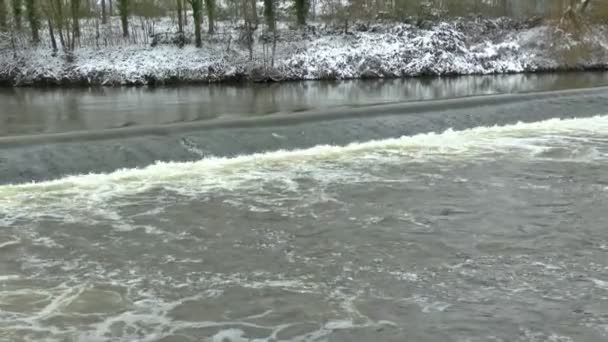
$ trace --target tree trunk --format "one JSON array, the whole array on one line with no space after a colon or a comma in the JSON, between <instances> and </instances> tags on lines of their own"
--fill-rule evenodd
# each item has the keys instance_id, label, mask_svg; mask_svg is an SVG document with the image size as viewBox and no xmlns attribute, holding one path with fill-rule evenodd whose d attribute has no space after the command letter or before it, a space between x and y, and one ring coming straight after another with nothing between
<instances>
[{"instance_id":1,"label":"tree trunk","mask_svg":"<svg viewBox=\"0 0 608 342\"><path fill-rule=\"evenodd\" d=\"M0 31L6 31L7 29L7 9L6 5L5 0L0 0Z\"/></svg>"},{"instance_id":2,"label":"tree trunk","mask_svg":"<svg viewBox=\"0 0 608 342\"><path fill-rule=\"evenodd\" d=\"M252 23L255 29L256 28L257 28L259 24L259 20L257 10L257 1L255 0L250 0L251 11L252 16L251 17Z\"/></svg>"},{"instance_id":3,"label":"tree trunk","mask_svg":"<svg viewBox=\"0 0 608 342\"><path fill-rule=\"evenodd\" d=\"M183 11L182 0L176 0L177 8L178 26L178 30L179 32L183 32L183 18L182 13Z\"/></svg>"},{"instance_id":4,"label":"tree trunk","mask_svg":"<svg viewBox=\"0 0 608 342\"><path fill-rule=\"evenodd\" d=\"M247 29L246 35L247 33L246 39L247 45L249 52L249 60L253 60L253 42L254 44L253 36L253 32L254 30L251 21L247 21L246 24L246 31Z\"/></svg>"},{"instance_id":5,"label":"tree trunk","mask_svg":"<svg viewBox=\"0 0 608 342\"><path fill-rule=\"evenodd\" d=\"M508 0L502 0L502 16L507 16L509 15L508 10Z\"/></svg>"},{"instance_id":6,"label":"tree trunk","mask_svg":"<svg viewBox=\"0 0 608 342\"><path fill-rule=\"evenodd\" d=\"M49 33L51 41L53 52L56 53L58 49L56 40L52 23L52 20L49 18L47 18Z\"/></svg>"},{"instance_id":7,"label":"tree trunk","mask_svg":"<svg viewBox=\"0 0 608 342\"><path fill-rule=\"evenodd\" d=\"M106 24L107 23L106 6L105 0L101 0L101 4L102 20L102 24Z\"/></svg>"},{"instance_id":8,"label":"tree trunk","mask_svg":"<svg viewBox=\"0 0 608 342\"><path fill-rule=\"evenodd\" d=\"M58 32L61 45L63 50L65 51L66 49L66 43L63 32L64 25L64 21L62 4L62 0L54 0L53 5L53 11L52 11Z\"/></svg>"},{"instance_id":9,"label":"tree trunk","mask_svg":"<svg viewBox=\"0 0 608 342\"><path fill-rule=\"evenodd\" d=\"M37 10L37 5L35 0L26 0L25 4L26 6L26 13L29 24L31 30L32 40L34 44L38 44L40 40L39 33L40 26L40 22Z\"/></svg>"},{"instance_id":10,"label":"tree trunk","mask_svg":"<svg viewBox=\"0 0 608 342\"><path fill-rule=\"evenodd\" d=\"M208 33L210 34L214 34L215 11L215 0L205 0L206 4L208 19Z\"/></svg>"},{"instance_id":11,"label":"tree trunk","mask_svg":"<svg viewBox=\"0 0 608 342\"><path fill-rule=\"evenodd\" d=\"M296 12L297 24L301 26L306 25L307 5L307 4L306 0L295 0L295 6Z\"/></svg>"},{"instance_id":12,"label":"tree trunk","mask_svg":"<svg viewBox=\"0 0 608 342\"><path fill-rule=\"evenodd\" d=\"M122 29L123 33L123 37L129 37L128 19L129 13L129 0L118 0L118 2L119 8L118 8L121 19Z\"/></svg>"},{"instance_id":13,"label":"tree trunk","mask_svg":"<svg viewBox=\"0 0 608 342\"><path fill-rule=\"evenodd\" d=\"M63 52L64 51L66 51L66 40L63 33L63 30L60 30L59 33L59 37Z\"/></svg>"},{"instance_id":14,"label":"tree trunk","mask_svg":"<svg viewBox=\"0 0 608 342\"><path fill-rule=\"evenodd\" d=\"M22 24L22 1L20 0L12 0L11 5L14 19L16 28L17 30L21 30Z\"/></svg>"},{"instance_id":15,"label":"tree trunk","mask_svg":"<svg viewBox=\"0 0 608 342\"><path fill-rule=\"evenodd\" d=\"M72 35L75 42L80 36L80 22L79 24L80 2L82 0L71 0L71 5L72 27L73 31Z\"/></svg>"},{"instance_id":16,"label":"tree trunk","mask_svg":"<svg viewBox=\"0 0 608 342\"><path fill-rule=\"evenodd\" d=\"M253 60L253 46L254 42L253 37L254 28L252 24L253 13L252 12L251 2L248 0L242 0L242 5L241 3L245 27L245 35L244 39L247 45L249 52L249 60Z\"/></svg>"},{"instance_id":17,"label":"tree trunk","mask_svg":"<svg viewBox=\"0 0 608 342\"><path fill-rule=\"evenodd\" d=\"M273 39L272 52L271 67L274 68L275 62L276 51L277 37L277 33L275 29L273 32Z\"/></svg>"},{"instance_id":18,"label":"tree trunk","mask_svg":"<svg viewBox=\"0 0 608 342\"><path fill-rule=\"evenodd\" d=\"M195 33L195 44L198 48L202 47L201 23L202 21L202 0L190 0L193 12L193 21Z\"/></svg>"},{"instance_id":19,"label":"tree trunk","mask_svg":"<svg viewBox=\"0 0 608 342\"><path fill-rule=\"evenodd\" d=\"M70 32L69 27L70 26L66 26L65 35L66 42L65 43L67 47L67 50L65 51L71 51L74 49L73 38Z\"/></svg>"},{"instance_id":20,"label":"tree trunk","mask_svg":"<svg viewBox=\"0 0 608 342\"><path fill-rule=\"evenodd\" d=\"M275 28L275 21L274 4L274 0L264 0L264 15L266 24L269 30L274 32Z\"/></svg>"},{"instance_id":21,"label":"tree trunk","mask_svg":"<svg viewBox=\"0 0 608 342\"><path fill-rule=\"evenodd\" d=\"M195 33L195 43L196 47L201 48L202 46L202 42L201 23L201 16L202 15L198 14L194 16L193 21Z\"/></svg>"}]
</instances>

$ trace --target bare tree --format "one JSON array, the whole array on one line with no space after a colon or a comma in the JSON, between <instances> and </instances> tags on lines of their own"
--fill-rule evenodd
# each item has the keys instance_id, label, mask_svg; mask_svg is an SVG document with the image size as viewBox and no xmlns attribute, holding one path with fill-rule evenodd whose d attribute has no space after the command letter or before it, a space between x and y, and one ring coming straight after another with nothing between
<instances>
[{"instance_id":1,"label":"bare tree","mask_svg":"<svg viewBox=\"0 0 608 342\"><path fill-rule=\"evenodd\" d=\"M101 8L102 20L102 24L106 24L107 23L106 6L106 2L105 0L101 0Z\"/></svg>"},{"instance_id":2,"label":"bare tree","mask_svg":"<svg viewBox=\"0 0 608 342\"><path fill-rule=\"evenodd\" d=\"M129 0L118 0L118 8L121 19L121 23L122 27L123 37L129 37L129 24L128 20L129 14Z\"/></svg>"},{"instance_id":3,"label":"bare tree","mask_svg":"<svg viewBox=\"0 0 608 342\"><path fill-rule=\"evenodd\" d=\"M183 18L182 14L183 10L183 5L182 0L176 0L177 10L178 26L178 30L179 32L183 32L183 26L184 26L183 22Z\"/></svg>"},{"instance_id":4,"label":"bare tree","mask_svg":"<svg viewBox=\"0 0 608 342\"><path fill-rule=\"evenodd\" d=\"M11 0L11 4L15 25L17 30L21 30L22 22L22 1L20 0Z\"/></svg>"},{"instance_id":5,"label":"bare tree","mask_svg":"<svg viewBox=\"0 0 608 342\"><path fill-rule=\"evenodd\" d=\"M215 5L215 0L205 0L206 7L207 11L208 21L208 32L209 34L213 34L215 30L214 31L215 15L215 9L216 3Z\"/></svg>"},{"instance_id":6,"label":"bare tree","mask_svg":"<svg viewBox=\"0 0 608 342\"><path fill-rule=\"evenodd\" d=\"M74 39L74 41L78 39L80 36L80 22L79 24L80 10L81 0L71 0L71 5L72 27L72 35Z\"/></svg>"},{"instance_id":7,"label":"bare tree","mask_svg":"<svg viewBox=\"0 0 608 342\"><path fill-rule=\"evenodd\" d=\"M53 27L51 18L47 16L47 20L50 38L53 51L53 53L56 53L58 49Z\"/></svg>"},{"instance_id":8,"label":"bare tree","mask_svg":"<svg viewBox=\"0 0 608 342\"><path fill-rule=\"evenodd\" d=\"M242 10L244 21L244 32L242 33L245 35L241 37L241 40L245 42L249 51L249 59L252 60L253 58L253 50L254 38L253 36L254 32L257 28L257 24L254 24L255 18L253 9L249 0L242 0Z\"/></svg>"},{"instance_id":9,"label":"bare tree","mask_svg":"<svg viewBox=\"0 0 608 342\"><path fill-rule=\"evenodd\" d=\"M306 24L306 20L308 9L308 4L307 0L295 0L295 5L297 24L300 25L304 25Z\"/></svg>"},{"instance_id":10,"label":"bare tree","mask_svg":"<svg viewBox=\"0 0 608 342\"><path fill-rule=\"evenodd\" d=\"M275 29L275 11L274 0L264 0L264 15L265 21L267 26L270 31L274 31Z\"/></svg>"},{"instance_id":11,"label":"bare tree","mask_svg":"<svg viewBox=\"0 0 608 342\"><path fill-rule=\"evenodd\" d=\"M188 0L192 8L193 12L193 21L195 33L195 45L200 48L202 45L202 35L201 31L202 15L202 0Z\"/></svg>"},{"instance_id":12,"label":"bare tree","mask_svg":"<svg viewBox=\"0 0 608 342\"><path fill-rule=\"evenodd\" d=\"M0 31L6 31L7 29L7 9L6 5L5 0L0 0Z\"/></svg>"},{"instance_id":13,"label":"bare tree","mask_svg":"<svg viewBox=\"0 0 608 342\"><path fill-rule=\"evenodd\" d=\"M34 44L38 44L40 41L39 33L40 25L40 21L38 13L37 5L36 0L25 0L26 10L26 14L28 22L30 27L32 40Z\"/></svg>"},{"instance_id":14,"label":"bare tree","mask_svg":"<svg viewBox=\"0 0 608 342\"><path fill-rule=\"evenodd\" d=\"M147 37L154 32L155 21L149 19L177 9L176 28L181 32L187 29L188 16L194 20L195 46L202 47L205 29L210 35L217 31L219 17L229 18L235 23L244 23L243 33L239 39L241 43L247 43L252 58L255 33L260 23L265 24L265 32L263 36L265 48L273 43L273 56L277 33L277 19L285 17L284 7L278 5L280 0L228 0L219 2L214 0L5 0L0 0L0 31L5 31L19 43L21 38L19 32L26 33L33 43L48 38L48 45L56 49L58 45L67 52L76 45L86 45L100 40L99 22L109 24L113 13L112 5L116 5L116 15L120 15L122 33L124 37L131 37L130 42L146 42ZM431 20L441 20L447 16L459 16L473 14L494 16L499 15L512 15L520 19L536 16L560 20L564 28L581 32L587 23L608 18L608 1L588 0L288 0L293 22L301 26L306 24L307 19L313 18L314 1L322 1L327 12L322 13L322 19L339 24L347 33L355 21L370 22L375 19L388 20L393 19L397 20L410 16ZM140 25L130 25L134 15L143 18ZM97 15L93 20L82 20L83 16L90 15L94 10ZM263 10L257 11L256 5L263 2ZM207 17L209 26L202 27ZM110 36L106 35L106 45ZM97 34L93 39L91 33ZM119 35L117 30L116 42Z\"/></svg>"},{"instance_id":15,"label":"bare tree","mask_svg":"<svg viewBox=\"0 0 608 342\"><path fill-rule=\"evenodd\" d=\"M252 23L256 29L259 24L259 20L257 10L257 0L250 0L249 5L250 3L251 11L251 17Z\"/></svg>"},{"instance_id":16,"label":"bare tree","mask_svg":"<svg viewBox=\"0 0 608 342\"><path fill-rule=\"evenodd\" d=\"M65 52L67 46L69 45L67 41L63 31L65 26L65 21L63 11L63 7L62 0L52 0L50 3L50 7L49 12L50 16L55 23L59 37L62 48Z\"/></svg>"}]
</instances>

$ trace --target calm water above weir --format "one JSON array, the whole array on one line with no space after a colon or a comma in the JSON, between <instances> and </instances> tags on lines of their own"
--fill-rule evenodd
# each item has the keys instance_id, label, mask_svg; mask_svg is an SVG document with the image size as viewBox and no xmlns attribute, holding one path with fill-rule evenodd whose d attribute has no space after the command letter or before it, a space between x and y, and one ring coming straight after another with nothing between
<instances>
[{"instance_id":1,"label":"calm water above weir","mask_svg":"<svg viewBox=\"0 0 608 342\"><path fill-rule=\"evenodd\" d=\"M608 112L608 88L585 97L581 95L504 105L501 110L518 110L536 118L540 112L578 103L580 117L487 127L489 121L477 122L476 128L359 142L343 146L324 146L227 158L208 157L190 162L160 163L141 169L124 169L108 174L75 175L47 182L0 185L0 341L234 341L378 341L455 342L510 341L601 342L608 338L608 115L583 113L583 102ZM54 158L70 164L70 157L45 152L37 155L22 152L33 168ZM0 164L10 156L31 147L0 148ZM281 133L282 142L306 133L302 124L291 134ZM492 110L488 105L475 109L475 119ZM116 151L126 147L126 140L111 141ZM346 120L321 123L342 128ZM75 153L79 145L53 150ZM146 93L140 89L126 89L127 94ZM145 145L159 137L142 137Z\"/></svg>"},{"instance_id":2,"label":"calm water above weir","mask_svg":"<svg viewBox=\"0 0 608 342\"><path fill-rule=\"evenodd\" d=\"M296 112L308 109L358 105L387 102L437 99L476 95L582 88L608 84L608 73L584 72L582 73L525 74L509 75L458 77L452 78L422 78L373 81L315 82L300 82L264 85L217 85L171 88L110 88L72 89L0 88L0 136L71 131L76 130L94 130L139 125L149 125L239 116L265 115L280 112Z\"/></svg>"}]
</instances>

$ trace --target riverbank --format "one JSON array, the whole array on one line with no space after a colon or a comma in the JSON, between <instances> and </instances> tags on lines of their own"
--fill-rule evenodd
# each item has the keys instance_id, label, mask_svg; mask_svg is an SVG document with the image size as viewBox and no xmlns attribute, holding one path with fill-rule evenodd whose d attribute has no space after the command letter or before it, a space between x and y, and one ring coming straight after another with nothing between
<instances>
[{"instance_id":1,"label":"riverbank","mask_svg":"<svg viewBox=\"0 0 608 342\"><path fill-rule=\"evenodd\" d=\"M348 34L336 26L317 24L296 31L283 26L277 33L275 53L272 48L275 39L260 31L255 34L252 52L242 38L244 32L237 26L223 25L219 33L205 40L203 48L198 49L190 45L180 47L172 44L172 33L158 35L155 44L138 45L132 44L77 48L69 57L61 53L55 54L47 47L25 48L14 51L5 48L0 54L0 84L16 86L128 86L253 81L338 80L342 79L491 74L573 70L608 70L608 27L601 25L588 26L578 36L564 32L551 23L521 22L504 19L458 19L445 22L391 23L353 25Z\"/></svg>"}]
</instances>

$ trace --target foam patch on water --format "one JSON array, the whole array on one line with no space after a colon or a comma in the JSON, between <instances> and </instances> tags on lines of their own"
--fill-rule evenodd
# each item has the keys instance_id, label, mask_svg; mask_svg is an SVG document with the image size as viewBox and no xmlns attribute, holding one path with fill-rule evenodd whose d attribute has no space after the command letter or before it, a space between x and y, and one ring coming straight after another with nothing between
<instances>
[{"instance_id":1,"label":"foam patch on water","mask_svg":"<svg viewBox=\"0 0 608 342\"><path fill-rule=\"evenodd\" d=\"M298 279L285 279L279 275L263 274L268 279L261 281L249 281L239 274L227 275L216 274L210 282L212 287L251 289L262 294L275 290L296 294L309 293L311 300L321 303L331 301L335 316L321 322L296 321L271 323L281 312L281 301L275 303L272 308L263 311L264 301L262 297L253 307L251 303L232 303L230 307L223 307L226 313L231 309L248 306L259 311L236 318L230 318L223 313L223 320L201 319L195 314L177 318L174 313L192 302L201 305L201 313L214 309L209 301L215 299L223 303L223 291L208 290L196 295L180 298L172 301L160 298L152 292L139 291L134 288L128 291L138 291L132 294L138 300L126 301L118 291L101 290L86 283L76 285L64 283L44 290L17 289L12 291L0 291L0 307L14 301L27 298L33 308L25 312L0 311L0 328L6 328L9 333L17 333L23 341L34 341L43 335L50 340L101 341L152 341L179 336L186 336L190 340L199 340L203 336L208 336L208 341L275 341L279 340L304 341L321 339L338 330L392 326L397 324L384 320L375 321L361 313L353 304L357 297L353 295L347 295L337 289L328 293L317 284ZM46 322L80 316L81 322L64 326L50 325Z\"/></svg>"},{"instance_id":2,"label":"foam patch on water","mask_svg":"<svg viewBox=\"0 0 608 342\"><path fill-rule=\"evenodd\" d=\"M591 280L595 286L601 289L608 290L608 281L606 281L598 279L591 279Z\"/></svg>"}]
</instances>

